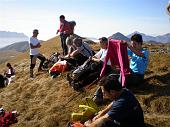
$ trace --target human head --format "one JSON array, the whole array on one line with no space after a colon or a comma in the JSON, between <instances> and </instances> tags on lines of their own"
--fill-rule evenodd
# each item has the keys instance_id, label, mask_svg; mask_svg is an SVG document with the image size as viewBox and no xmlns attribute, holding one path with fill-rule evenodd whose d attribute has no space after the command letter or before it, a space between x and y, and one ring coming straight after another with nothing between
<instances>
[{"instance_id":1,"label":"human head","mask_svg":"<svg viewBox=\"0 0 170 127\"><path fill-rule=\"evenodd\" d=\"M73 41L73 45L75 45L77 47L81 47L82 45L82 39L80 38L75 38Z\"/></svg>"},{"instance_id":2,"label":"human head","mask_svg":"<svg viewBox=\"0 0 170 127\"><path fill-rule=\"evenodd\" d=\"M142 45L143 43L142 35L140 34L135 34L131 37L131 41L134 41Z\"/></svg>"},{"instance_id":3,"label":"human head","mask_svg":"<svg viewBox=\"0 0 170 127\"><path fill-rule=\"evenodd\" d=\"M33 32L33 36L36 37L37 37L37 36L39 33L37 29L34 29Z\"/></svg>"},{"instance_id":4,"label":"human head","mask_svg":"<svg viewBox=\"0 0 170 127\"><path fill-rule=\"evenodd\" d=\"M100 47L103 49L107 49L108 43L108 39L105 37L99 38L100 42L98 43L100 43Z\"/></svg>"},{"instance_id":5,"label":"human head","mask_svg":"<svg viewBox=\"0 0 170 127\"><path fill-rule=\"evenodd\" d=\"M102 78L100 82L100 86L102 86L102 90L104 94L104 96L106 96L114 100L117 98L120 93L121 89L122 91L122 86L118 79L115 75L112 74L108 76Z\"/></svg>"},{"instance_id":6,"label":"human head","mask_svg":"<svg viewBox=\"0 0 170 127\"><path fill-rule=\"evenodd\" d=\"M60 17L59 17L61 22L63 22L65 20L65 16L64 15L60 15Z\"/></svg>"},{"instance_id":7,"label":"human head","mask_svg":"<svg viewBox=\"0 0 170 127\"><path fill-rule=\"evenodd\" d=\"M9 63L6 64L7 67L11 67L11 64Z\"/></svg>"}]
</instances>

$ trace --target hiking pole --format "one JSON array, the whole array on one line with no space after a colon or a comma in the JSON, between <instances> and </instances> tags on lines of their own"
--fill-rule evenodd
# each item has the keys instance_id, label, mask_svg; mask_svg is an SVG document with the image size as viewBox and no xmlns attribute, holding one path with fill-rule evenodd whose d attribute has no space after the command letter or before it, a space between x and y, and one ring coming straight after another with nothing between
<instances>
[{"instance_id":1,"label":"hiking pole","mask_svg":"<svg viewBox=\"0 0 170 127\"><path fill-rule=\"evenodd\" d=\"M64 107L66 107L66 105L67 105L76 98L82 93L80 91L78 94L74 94L74 96L70 97L68 101L64 104Z\"/></svg>"},{"instance_id":2,"label":"hiking pole","mask_svg":"<svg viewBox=\"0 0 170 127\"><path fill-rule=\"evenodd\" d=\"M101 78L100 76L99 78L98 78L95 80L89 85L84 88L86 89L90 89L91 87L92 86L98 82Z\"/></svg>"}]
</instances>

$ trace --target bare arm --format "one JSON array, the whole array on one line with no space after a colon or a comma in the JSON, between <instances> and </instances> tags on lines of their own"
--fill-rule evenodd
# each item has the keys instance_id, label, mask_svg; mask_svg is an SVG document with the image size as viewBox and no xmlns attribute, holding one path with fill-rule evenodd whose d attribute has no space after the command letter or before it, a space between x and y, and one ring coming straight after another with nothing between
<instances>
[{"instance_id":1,"label":"bare arm","mask_svg":"<svg viewBox=\"0 0 170 127\"><path fill-rule=\"evenodd\" d=\"M85 127L97 127L102 125L104 120L108 119L109 121L109 116L110 115L106 114L105 115L99 118L91 123L90 124L90 120L88 124L87 122L85 125Z\"/></svg>"},{"instance_id":2,"label":"bare arm","mask_svg":"<svg viewBox=\"0 0 170 127\"><path fill-rule=\"evenodd\" d=\"M79 53L79 50L77 50L73 51L70 55L70 57L73 57Z\"/></svg>"},{"instance_id":3,"label":"bare arm","mask_svg":"<svg viewBox=\"0 0 170 127\"><path fill-rule=\"evenodd\" d=\"M128 47L132 52L141 57L145 58L144 52L143 54L141 51L137 50L130 45L128 45Z\"/></svg>"},{"instance_id":4,"label":"bare arm","mask_svg":"<svg viewBox=\"0 0 170 127\"><path fill-rule=\"evenodd\" d=\"M105 115L106 115L107 112L111 109L113 102L111 102L104 110L100 111L98 115L93 118L93 122L94 121Z\"/></svg>"},{"instance_id":5,"label":"bare arm","mask_svg":"<svg viewBox=\"0 0 170 127\"><path fill-rule=\"evenodd\" d=\"M42 47L41 46L39 42L36 46L35 44L35 46L30 43L30 45L31 49L38 48Z\"/></svg>"}]
</instances>

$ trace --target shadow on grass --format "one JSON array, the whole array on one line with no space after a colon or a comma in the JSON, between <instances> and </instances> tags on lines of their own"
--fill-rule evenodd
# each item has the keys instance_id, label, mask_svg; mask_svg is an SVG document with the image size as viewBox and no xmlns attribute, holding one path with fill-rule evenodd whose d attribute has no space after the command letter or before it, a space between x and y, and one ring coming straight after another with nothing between
<instances>
[{"instance_id":1,"label":"shadow on grass","mask_svg":"<svg viewBox=\"0 0 170 127\"><path fill-rule=\"evenodd\" d=\"M131 87L128 89L130 89L136 94L143 95L154 94L156 96L170 96L170 73L168 73L164 75L159 76L161 75L155 75L145 79L144 83L139 86L135 87Z\"/></svg>"}]
</instances>

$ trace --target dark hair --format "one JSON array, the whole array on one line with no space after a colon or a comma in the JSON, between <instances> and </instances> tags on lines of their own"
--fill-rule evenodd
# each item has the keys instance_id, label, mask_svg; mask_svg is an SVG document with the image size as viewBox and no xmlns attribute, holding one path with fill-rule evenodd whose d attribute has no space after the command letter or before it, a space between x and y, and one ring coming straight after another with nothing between
<instances>
[{"instance_id":1,"label":"dark hair","mask_svg":"<svg viewBox=\"0 0 170 127\"><path fill-rule=\"evenodd\" d=\"M66 16L62 15L61 14L60 19L65 19L65 17Z\"/></svg>"},{"instance_id":2,"label":"dark hair","mask_svg":"<svg viewBox=\"0 0 170 127\"><path fill-rule=\"evenodd\" d=\"M142 35L140 34L135 34L131 37L131 41L134 41L141 44L141 46L143 42Z\"/></svg>"},{"instance_id":3,"label":"dark hair","mask_svg":"<svg viewBox=\"0 0 170 127\"><path fill-rule=\"evenodd\" d=\"M75 38L73 41L73 42L77 47L81 47L82 43L82 39L80 38Z\"/></svg>"},{"instance_id":4,"label":"dark hair","mask_svg":"<svg viewBox=\"0 0 170 127\"><path fill-rule=\"evenodd\" d=\"M102 37L100 38L99 39L99 40L105 43L108 43L108 39L106 37Z\"/></svg>"},{"instance_id":5,"label":"dark hair","mask_svg":"<svg viewBox=\"0 0 170 127\"><path fill-rule=\"evenodd\" d=\"M38 34L38 29L34 29L33 32L33 33L37 32Z\"/></svg>"},{"instance_id":6,"label":"dark hair","mask_svg":"<svg viewBox=\"0 0 170 127\"><path fill-rule=\"evenodd\" d=\"M7 67L11 67L11 64L9 63L6 64Z\"/></svg>"},{"instance_id":7,"label":"dark hair","mask_svg":"<svg viewBox=\"0 0 170 127\"><path fill-rule=\"evenodd\" d=\"M110 92L110 90L120 91L122 88L122 86L118 79L115 75L111 74L110 75L102 78L100 82L100 86L103 86L106 91L109 92Z\"/></svg>"}]
</instances>

